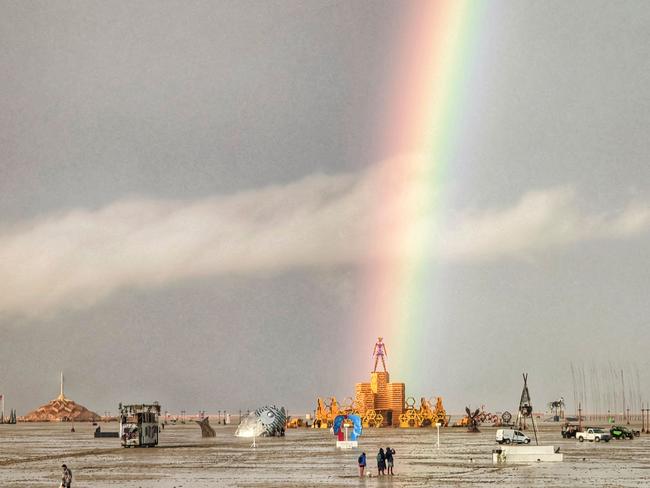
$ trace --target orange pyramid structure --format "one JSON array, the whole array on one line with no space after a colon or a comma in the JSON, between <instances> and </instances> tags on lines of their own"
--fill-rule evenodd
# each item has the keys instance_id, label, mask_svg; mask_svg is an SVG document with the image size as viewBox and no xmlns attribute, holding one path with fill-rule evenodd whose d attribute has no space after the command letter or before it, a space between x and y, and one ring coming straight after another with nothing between
<instances>
[{"instance_id":1,"label":"orange pyramid structure","mask_svg":"<svg viewBox=\"0 0 650 488\"><path fill-rule=\"evenodd\" d=\"M60 395L56 398L48 403L30 412L22 419L27 422L69 421L74 421L81 422L88 421L90 422L100 420L100 416L94 412L66 397L63 390L63 374L61 374L61 388Z\"/></svg>"}]
</instances>

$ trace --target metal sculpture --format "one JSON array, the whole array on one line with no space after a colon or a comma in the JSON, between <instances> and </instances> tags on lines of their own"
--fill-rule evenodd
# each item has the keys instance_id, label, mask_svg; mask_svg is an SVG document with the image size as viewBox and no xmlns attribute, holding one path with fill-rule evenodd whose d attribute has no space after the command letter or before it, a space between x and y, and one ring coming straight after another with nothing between
<instances>
[{"instance_id":1,"label":"metal sculpture","mask_svg":"<svg viewBox=\"0 0 650 488\"><path fill-rule=\"evenodd\" d=\"M528 373L523 373L522 375L524 383L520 399L517 420L516 424L520 430L526 429L526 419L530 417L535 437L536 445L538 445L537 431L534 419L532 402L527 383Z\"/></svg>"},{"instance_id":2,"label":"metal sculpture","mask_svg":"<svg viewBox=\"0 0 650 488\"><path fill-rule=\"evenodd\" d=\"M420 410L415 408L415 399L412 397L408 397L405 401L404 412L399 416L400 426L402 428L410 428L419 427L422 425L423 419L420 414Z\"/></svg>"},{"instance_id":3,"label":"metal sculpture","mask_svg":"<svg viewBox=\"0 0 650 488\"><path fill-rule=\"evenodd\" d=\"M384 420L384 416L380 413L372 409L367 409L362 418L362 423L363 427L371 428L372 427L381 427Z\"/></svg>"},{"instance_id":4,"label":"metal sculpture","mask_svg":"<svg viewBox=\"0 0 650 488\"><path fill-rule=\"evenodd\" d=\"M564 417L565 403L563 397L558 400L552 401L548 403L548 409L552 412L554 417L554 421L558 421Z\"/></svg>"},{"instance_id":5,"label":"metal sculpture","mask_svg":"<svg viewBox=\"0 0 650 488\"><path fill-rule=\"evenodd\" d=\"M524 373L523 376L524 384L521 395L520 400L518 411L518 416L517 420L518 428L522 430L526 429L526 419L532 416L533 409L530 395L527 384L527 373Z\"/></svg>"},{"instance_id":6,"label":"metal sculpture","mask_svg":"<svg viewBox=\"0 0 650 488\"><path fill-rule=\"evenodd\" d=\"M337 401L336 397L331 397L329 403L325 400L319 397L317 400L317 408L315 412L315 421L313 427L316 428L331 428L335 417L342 411Z\"/></svg>"},{"instance_id":7,"label":"metal sculpture","mask_svg":"<svg viewBox=\"0 0 650 488\"><path fill-rule=\"evenodd\" d=\"M438 423L445 427L448 426L449 419L444 408L442 397L436 397L435 408L433 398L427 400L424 396L421 400L420 414L423 419L423 426L434 426Z\"/></svg>"},{"instance_id":8,"label":"metal sculpture","mask_svg":"<svg viewBox=\"0 0 650 488\"><path fill-rule=\"evenodd\" d=\"M442 402L442 397L436 397L435 406L432 406L434 402L433 399L428 400L422 396L419 409L415 407L415 399L409 396L405 401L403 413L399 415L399 428L434 427L438 424L442 426L448 426L449 420Z\"/></svg>"},{"instance_id":9,"label":"metal sculpture","mask_svg":"<svg viewBox=\"0 0 650 488\"><path fill-rule=\"evenodd\" d=\"M474 413L470 415L471 412L466 408L467 415L458 420L452 427L467 427L471 428L473 423L477 426L485 423L489 423L495 426L501 425L501 419L498 414L485 411L485 405L481 405L480 409L477 409Z\"/></svg>"},{"instance_id":10,"label":"metal sculpture","mask_svg":"<svg viewBox=\"0 0 650 488\"><path fill-rule=\"evenodd\" d=\"M481 421L479 416L480 412L478 408L472 413L469 407L466 407L465 409L467 416L468 422L467 424L468 432L476 433L480 432L479 427Z\"/></svg>"},{"instance_id":11,"label":"metal sculpture","mask_svg":"<svg viewBox=\"0 0 650 488\"><path fill-rule=\"evenodd\" d=\"M485 411L485 407L486 406L482 405L478 418L480 424L486 423L490 423L494 426L498 426L500 422L500 418L497 414Z\"/></svg>"},{"instance_id":12,"label":"metal sculpture","mask_svg":"<svg viewBox=\"0 0 650 488\"><path fill-rule=\"evenodd\" d=\"M374 346L373 352L373 356L375 360L373 372L376 372L379 359L381 359L382 364L384 372L387 372L385 361L384 357L387 357L387 350L382 337L378 337L378 340Z\"/></svg>"},{"instance_id":13,"label":"metal sculpture","mask_svg":"<svg viewBox=\"0 0 650 488\"><path fill-rule=\"evenodd\" d=\"M512 415L510 412L506 411L504 411L501 417L502 425L509 425L512 419Z\"/></svg>"},{"instance_id":14,"label":"metal sculpture","mask_svg":"<svg viewBox=\"0 0 650 488\"><path fill-rule=\"evenodd\" d=\"M351 397L347 397L341 402L339 413L344 414L360 414L361 406L357 400Z\"/></svg>"},{"instance_id":15,"label":"metal sculpture","mask_svg":"<svg viewBox=\"0 0 650 488\"><path fill-rule=\"evenodd\" d=\"M216 437L216 433L209 423L209 417L202 418L204 419L194 421L201 427L202 438L207 438Z\"/></svg>"},{"instance_id":16,"label":"metal sculpture","mask_svg":"<svg viewBox=\"0 0 650 488\"><path fill-rule=\"evenodd\" d=\"M284 406L279 408L274 405L272 406L266 406L259 408L244 418L236 430L235 435L239 437L259 437L284 436L287 418Z\"/></svg>"}]
</instances>

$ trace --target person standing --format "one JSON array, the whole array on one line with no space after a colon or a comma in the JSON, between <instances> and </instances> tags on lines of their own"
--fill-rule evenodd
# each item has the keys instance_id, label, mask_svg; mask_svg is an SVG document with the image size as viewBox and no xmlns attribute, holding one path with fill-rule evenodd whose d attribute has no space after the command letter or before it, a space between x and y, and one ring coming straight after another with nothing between
<instances>
[{"instance_id":1,"label":"person standing","mask_svg":"<svg viewBox=\"0 0 650 488\"><path fill-rule=\"evenodd\" d=\"M366 465L366 453L362 452L358 459L359 472L359 476L362 477L364 476L364 473Z\"/></svg>"},{"instance_id":2,"label":"person standing","mask_svg":"<svg viewBox=\"0 0 650 488\"><path fill-rule=\"evenodd\" d=\"M62 475L61 488L71 488L72 478L72 472L70 468L68 468L66 464L63 464L62 467L63 471Z\"/></svg>"},{"instance_id":3,"label":"person standing","mask_svg":"<svg viewBox=\"0 0 650 488\"><path fill-rule=\"evenodd\" d=\"M385 454L387 470L387 474L390 475L394 475L393 471L394 459L395 450L387 446Z\"/></svg>"},{"instance_id":4,"label":"person standing","mask_svg":"<svg viewBox=\"0 0 650 488\"><path fill-rule=\"evenodd\" d=\"M384 475L385 473L386 465L386 461L384 452L383 448L380 448L376 458L377 459L378 475Z\"/></svg>"}]
</instances>

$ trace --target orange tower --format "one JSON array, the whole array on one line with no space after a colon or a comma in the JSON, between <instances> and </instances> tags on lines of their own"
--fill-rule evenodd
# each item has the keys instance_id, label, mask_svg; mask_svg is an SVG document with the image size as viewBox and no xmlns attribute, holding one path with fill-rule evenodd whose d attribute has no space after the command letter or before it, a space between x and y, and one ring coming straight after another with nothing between
<instances>
[{"instance_id":1,"label":"orange tower","mask_svg":"<svg viewBox=\"0 0 650 488\"><path fill-rule=\"evenodd\" d=\"M355 402L359 411L362 416L371 410L383 416L383 425L399 425L399 415L403 412L405 399L405 383L390 383L389 371L375 371L370 374L370 383L357 383L355 386Z\"/></svg>"}]
</instances>

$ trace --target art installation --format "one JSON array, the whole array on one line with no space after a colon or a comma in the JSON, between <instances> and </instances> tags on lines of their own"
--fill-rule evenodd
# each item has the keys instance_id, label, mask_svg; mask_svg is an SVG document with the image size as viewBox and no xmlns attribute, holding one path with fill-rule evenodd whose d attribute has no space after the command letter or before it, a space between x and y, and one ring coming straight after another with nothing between
<instances>
[{"instance_id":1,"label":"art installation","mask_svg":"<svg viewBox=\"0 0 650 488\"><path fill-rule=\"evenodd\" d=\"M354 397L339 404L334 396L330 398L329 403L322 398L318 397L313 428L332 429L334 420L339 414L359 414L363 428L394 427L408 428L433 427L439 422L443 427L448 425L449 419L444 408L442 397L435 397L429 400L423 397L419 408L415 408L415 399L405 397L405 383L399 382L391 382L389 373L386 366L387 348L380 335L373 348L372 355L374 362L374 367L371 373L369 382L356 383ZM376 371L380 360L384 371Z\"/></svg>"},{"instance_id":2,"label":"art installation","mask_svg":"<svg viewBox=\"0 0 650 488\"><path fill-rule=\"evenodd\" d=\"M10 409L10 413L8 417L4 417L4 413L0 414L0 424L16 424L17 422L17 417L16 410L14 409Z\"/></svg>"},{"instance_id":3,"label":"art installation","mask_svg":"<svg viewBox=\"0 0 650 488\"><path fill-rule=\"evenodd\" d=\"M248 438L278 436L284 436L287 417L286 416L286 411L284 407L268 406L264 406L250 413L247 417L242 420L235 433L235 436Z\"/></svg>"},{"instance_id":4,"label":"art installation","mask_svg":"<svg viewBox=\"0 0 650 488\"><path fill-rule=\"evenodd\" d=\"M214 429L210 426L209 421L209 417L206 417L201 420L197 420L195 421L200 427L201 428L202 438L208 438L215 437L216 433Z\"/></svg>"},{"instance_id":5,"label":"art installation","mask_svg":"<svg viewBox=\"0 0 650 488\"><path fill-rule=\"evenodd\" d=\"M534 419L532 415L533 411L532 403L527 383L527 378L528 374L524 372L523 376L524 384L521 395L520 400L518 411L517 420L517 425L520 430L525 430L527 427L527 423L526 421L529 417L533 422L534 425Z\"/></svg>"},{"instance_id":6,"label":"art installation","mask_svg":"<svg viewBox=\"0 0 650 488\"><path fill-rule=\"evenodd\" d=\"M378 337L378 339L373 349L373 356L375 360L373 371L373 373L377 371L378 362L381 358L381 361L384 372L387 372L385 361L385 356L387 356L387 350L382 337Z\"/></svg>"},{"instance_id":7,"label":"art installation","mask_svg":"<svg viewBox=\"0 0 650 488\"><path fill-rule=\"evenodd\" d=\"M100 416L96 413L89 410L83 406L64 396L64 382L63 373L61 373L60 393L58 397L48 403L25 415L24 420L30 422L66 421L85 422L94 422L100 420Z\"/></svg>"},{"instance_id":8,"label":"art installation","mask_svg":"<svg viewBox=\"0 0 650 488\"><path fill-rule=\"evenodd\" d=\"M469 407L466 407L465 410L467 415L466 416L468 420L467 426L468 432L476 433L480 432L479 427L480 423L481 423L479 415L480 413L480 409L477 409L472 413Z\"/></svg>"},{"instance_id":9,"label":"art installation","mask_svg":"<svg viewBox=\"0 0 650 488\"><path fill-rule=\"evenodd\" d=\"M344 415L338 415L334 420L332 429L337 438L337 448L349 448L358 447L358 438L362 433L362 428L361 417L356 414L346 414Z\"/></svg>"}]
</instances>

